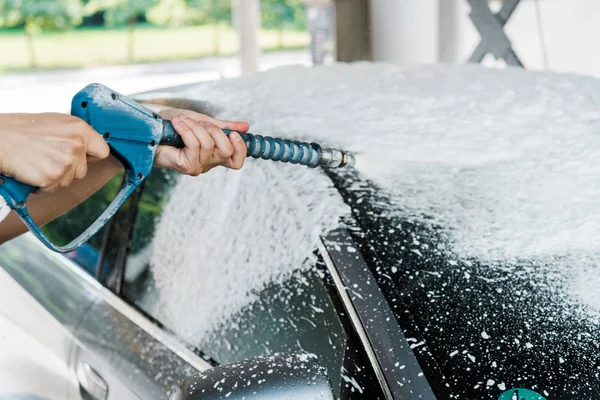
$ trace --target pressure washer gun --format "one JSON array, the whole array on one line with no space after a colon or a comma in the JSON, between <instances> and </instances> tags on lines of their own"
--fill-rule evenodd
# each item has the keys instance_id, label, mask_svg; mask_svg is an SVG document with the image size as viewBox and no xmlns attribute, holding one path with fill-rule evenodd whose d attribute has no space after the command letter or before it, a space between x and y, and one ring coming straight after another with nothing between
<instances>
[{"instance_id":1,"label":"pressure washer gun","mask_svg":"<svg viewBox=\"0 0 600 400\"><path fill-rule=\"evenodd\" d=\"M84 120L103 136L110 148L110 153L121 162L125 171L125 183L113 201L91 226L66 246L56 246L44 235L28 213L26 201L28 197L36 188L0 174L0 208L8 209L6 205L17 213L30 231L51 250L62 253L73 251L86 242L102 228L140 184L146 179L153 167L158 145L166 145L184 147L181 137L177 134L169 121L164 120L156 113L136 102L100 84L90 84L75 96L72 102L71 114ZM244 133L240 134L247 147L247 156L250 157L302 165L314 168L318 166L337 168L354 165L354 156L343 151L321 147L319 144L294 141ZM222 130L228 135L232 131Z\"/></svg>"}]
</instances>

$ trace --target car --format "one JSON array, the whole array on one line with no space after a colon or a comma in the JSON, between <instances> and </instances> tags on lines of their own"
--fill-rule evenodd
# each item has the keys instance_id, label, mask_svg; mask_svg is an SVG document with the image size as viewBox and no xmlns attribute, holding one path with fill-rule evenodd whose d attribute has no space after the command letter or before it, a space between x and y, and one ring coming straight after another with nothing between
<instances>
[{"instance_id":1,"label":"car","mask_svg":"<svg viewBox=\"0 0 600 400\"><path fill-rule=\"evenodd\" d=\"M215 170L198 178L178 176L157 168L90 245L99 253L97 264L111 267L91 275L77 258L52 253L28 234L0 246L1 314L59 362L67 377L59 398L116 399L318 398L357 399L461 399L538 400L595 399L600 389L599 327L580 310L586 307L566 301L556 286L558 271L545 269L530 260L495 261L460 257L448 250L449 234L441 225L402 211L403 204L380 183L353 169L321 170L250 159L242 171ZM293 76L310 96L326 95L328 89L312 76L321 74L339 85L359 87L373 76L389 76L401 70L361 64L357 66L322 67L318 70L287 70L229 81L164 89L133 96L151 107L184 107L216 116L230 97L219 98L220 106L188 98L190 92L227 93L244 81L263 96L266 89L257 83ZM481 73L495 84L508 76L522 86L531 75L534 85L541 77L524 71L496 72L468 66L403 71L410 79L433 79L438 88ZM281 97L252 106L274 114ZM63 223L45 226L48 234L60 235L65 229ZM348 84L340 71L365 80ZM82 219L76 209L65 218ZM306 113L299 118L312 121L315 116ZM273 126L265 123L258 126L273 131Z\"/></svg>"}]
</instances>

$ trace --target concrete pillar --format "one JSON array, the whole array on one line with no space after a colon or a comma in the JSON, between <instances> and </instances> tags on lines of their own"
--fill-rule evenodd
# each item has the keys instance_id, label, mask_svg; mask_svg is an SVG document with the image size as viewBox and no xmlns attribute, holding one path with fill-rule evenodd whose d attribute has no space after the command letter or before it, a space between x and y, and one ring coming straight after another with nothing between
<instances>
[{"instance_id":1,"label":"concrete pillar","mask_svg":"<svg viewBox=\"0 0 600 400\"><path fill-rule=\"evenodd\" d=\"M242 73L258 72L260 64L260 50L259 33L261 25L260 10L260 0L233 0L234 9L233 13L235 25L238 33L239 41L239 53Z\"/></svg>"},{"instance_id":2,"label":"concrete pillar","mask_svg":"<svg viewBox=\"0 0 600 400\"><path fill-rule=\"evenodd\" d=\"M384 61L407 65L435 63L438 61L439 9L439 0L373 0L369 2L370 8L370 36L372 56L374 61Z\"/></svg>"},{"instance_id":3,"label":"concrete pillar","mask_svg":"<svg viewBox=\"0 0 600 400\"><path fill-rule=\"evenodd\" d=\"M439 62L446 63L455 63L462 62L460 49L462 44L461 35L461 23L465 23L462 13L465 11L462 3L465 0L439 0L439 27L438 38L439 42L438 47Z\"/></svg>"},{"instance_id":4,"label":"concrete pillar","mask_svg":"<svg viewBox=\"0 0 600 400\"><path fill-rule=\"evenodd\" d=\"M358 61L371 60L371 46L370 34L371 30L369 24L369 0L335 0L336 46L336 60L340 62L353 62Z\"/></svg>"}]
</instances>

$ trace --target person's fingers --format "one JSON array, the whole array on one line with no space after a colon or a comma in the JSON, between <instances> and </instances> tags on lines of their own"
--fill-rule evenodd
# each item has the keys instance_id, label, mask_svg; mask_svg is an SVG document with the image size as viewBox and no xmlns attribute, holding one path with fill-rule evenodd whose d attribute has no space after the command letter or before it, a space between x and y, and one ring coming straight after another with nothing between
<instances>
[{"instance_id":1,"label":"person's fingers","mask_svg":"<svg viewBox=\"0 0 600 400\"><path fill-rule=\"evenodd\" d=\"M233 149L233 154L227 166L232 169L238 169L242 168L246 158L247 154L247 150L246 146L241 137L237 132L233 132L229 135L229 139L232 145Z\"/></svg>"},{"instance_id":2,"label":"person's fingers","mask_svg":"<svg viewBox=\"0 0 600 400\"><path fill-rule=\"evenodd\" d=\"M180 115L184 110L173 108L168 108L159 112L159 113L161 117L162 118L166 120L171 120Z\"/></svg>"},{"instance_id":3,"label":"person's fingers","mask_svg":"<svg viewBox=\"0 0 600 400\"><path fill-rule=\"evenodd\" d=\"M69 186L73 180L76 173L77 162L81 160L81 153L85 152L85 146L83 143L83 139L79 140L70 140L66 145L63 152L56 154L56 162L59 166L62 172L61 178L57 179L59 188L65 188Z\"/></svg>"},{"instance_id":4,"label":"person's fingers","mask_svg":"<svg viewBox=\"0 0 600 400\"><path fill-rule=\"evenodd\" d=\"M221 128L244 133L249 130L249 125L247 122L239 121L222 120L199 114L202 118L202 119L215 125Z\"/></svg>"},{"instance_id":5,"label":"person's fingers","mask_svg":"<svg viewBox=\"0 0 600 400\"><path fill-rule=\"evenodd\" d=\"M59 183L58 182L49 186L41 187L37 190L41 193L51 193L55 192L58 188L59 187Z\"/></svg>"},{"instance_id":6,"label":"person's fingers","mask_svg":"<svg viewBox=\"0 0 600 400\"><path fill-rule=\"evenodd\" d=\"M87 174L88 169L87 162L87 156L86 152L82 149L83 150L78 152L74 155L73 178L76 179L84 179Z\"/></svg>"},{"instance_id":7,"label":"person's fingers","mask_svg":"<svg viewBox=\"0 0 600 400\"><path fill-rule=\"evenodd\" d=\"M65 137L56 142L55 147L56 151L54 155L55 162L61 170L61 178L57 180L60 187L64 188L70 185L72 181L77 176L79 180L84 177L87 172L87 163L86 156L87 148L86 144L89 139L85 137L85 132L81 131ZM78 124L82 126L81 129L85 129L85 124Z\"/></svg>"},{"instance_id":8,"label":"person's fingers","mask_svg":"<svg viewBox=\"0 0 600 400\"><path fill-rule=\"evenodd\" d=\"M51 145L52 151L45 153L44 161L38 160L44 167L43 173L44 179L42 179L40 187L45 191L53 191L60 187L63 188L69 186L77 173L77 170L80 165L86 165L86 152L85 139L80 135L75 134L62 137L57 137ZM84 177L87 172L87 168L84 172Z\"/></svg>"},{"instance_id":9,"label":"person's fingers","mask_svg":"<svg viewBox=\"0 0 600 400\"><path fill-rule=\"evenodd\" d=\"M249 125L247 122L235 121L219 120L215 120L213 123L221 128L230 130L238 132L246 133L249 129Z\"/></svg>"},{"instance_id":10,"label":"person's fingers","mask_svg":"<svg viewBox=\"0 0 600 400\"><path fill-rule=\"evenodd\" d=\"M234 150L231 142L225 133L217 126L209 123L207 126L205 123L205 128L213 140L215 144L215 154L220 160L218 161L225 161L231 157L232 157Z\"/></svg>"},{"instance_id":11,"label":"person's fingers","mask_svg":"<svg viewBox=\"0 0 600 400\"><path fill-rule=\"evenodd\" d=\"M173 118L177 116L185 116L197 121L204 121L211 122L215 120L207 115L190 110L184 109L179 109L175 108L173 109L169 109L161 111L160 114L163 119L169 119Z\"/></svg>"},{"instance_id":12,"label":"person's fingers","mask_svg":"<svg viewBox=\"0 0 600 400\"><path fill-rule=\"evenodd\" d=\"M92 164L100 161L103 159L94 156L90 156L88 153L87 158L87 163L90 164Z\"/></svg>"},{"instance_id":13,"label":"person's fingers","mask_svg":"<svg viewBox=\"0 0 600 400\"><path fill-rule=\"evenodd\" d=\"M58 186L61 188L67 188L72 182L75 176L76 172L76 168L73 167L66 171L61 180Z\"/></svg>"},{"instance_id":14,"label":"person's fingers","mask_svg":"<svg viewBox=\"0 0 600 400\"><path fill-rule=\"evenodd\" d=\"M103 136L97 132L90 126L82 120L77 125L76 129L77 129L76 133L82 137L85 144L87 148L87 154L91 156L95 157L99 159L103 159L107 157L110 153L110 149ZM105 135L110 135L110 133L106 131Z\"/></svg>"},{"instance_id":15,"label":"person's fingers","mask_svg":"<svg viewBox=\"0 0 600 400\"><path fill-rule=\"evenodd\" d=\"M246 146L238 132L241 129L231 129L236 127L244 130L248 130L248 124L243 122L227 121L220 121L201 114L185 110L176 110L180 112L171 119L174 129L180 134L185 146L182 150L167 146L158 146L155 165L174 169L181 173L195 176L206 172L219 165L225 166L234 169L239 169L243 166L247 152ZM161 112L161 116L166 119L174 114L174 110L166 110ZM234 131L228 137L221 129L230 129Z\"/></svg>"},{"instance_id":16,"label":"person's fingers","mask_svg":"<svg viewBox=\"0 0 600 400\"><path fill-rule=\"evenodd\" d=\"M219 120L203 114L189 110L175 109L168 109L160 112L161 116L166 119L169 119L177 115L183 114L195 120L200 121L206 121L218 126L223 129L227 129L245 133L249 130L249 123L241 121Z\"/></svg>"},{"instance_id":17,"label":"person's fingers","mask_svg":"<svg viewBox=\"0 0 600 400\"><path fill-rule=\"evenodd\" d=\"M44 171L40 171L44 178L41 180L40 191L45 192L54 192L60 187L66 176L68 181L73 176L72 165L72 155L70 161L68 156L63 153L56 153L52 154L48 154L46 159L39 164L44 166Z\"/></svg>"},{"instance_id":18,"label":"person's fingers","mask_svg":"<svg viewBox=\"0 0 600 400\"><path fill-rule=\"evenodd\" d=\"M210 165L213 157L213 153L215 146L215 142L206 129L210 124L209 122L203 121L198 122L184 115L183 114L182 118L185 124L187 124L194 133L196 137L200 143L200 149L199 160L201 165L206 166Z\"/></svg>"},{"instance_id":19,"label":"person's fingers","mask_svg":"<svg viewBox=\"0 0 600 400\"><path fill-rule=\"evenodd\" d=\"M87 146L87 154L98 159L105 159L110 153L110 149L108 145L101 135L95 133L90 135L89 140Z\"/></svg>"},{"instance_id":20,"label":"person's fingers","mask_svg":"<svg viewBox=\"0 0 600 400\"><path fill-rule=\"evenodd\" d=\"M169 146L158 146L155 163L160 166L173 169L181 173L193 175L197 175L202 172L199 161L200 157L200 142L191 128L177 115L171 121L176 131L180 135L185 146L184 150Z\"/></svg>"}]
</instances>

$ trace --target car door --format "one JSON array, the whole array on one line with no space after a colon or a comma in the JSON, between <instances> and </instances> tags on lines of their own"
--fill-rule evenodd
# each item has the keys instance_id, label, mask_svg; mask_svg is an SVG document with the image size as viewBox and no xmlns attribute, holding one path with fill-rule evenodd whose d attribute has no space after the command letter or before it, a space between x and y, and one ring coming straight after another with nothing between
<instances>
[{"instance_id":1,"label":"car door","mask_svg":"<svg viewBox=\"0 0 600 400\"><path fill-rule=\"evenodd\" d=\"M208 364L149 321L98 281L94 277L117 272L112 269L115 264L113 255L120 256L126 248L118 243L125 234L119 221L126 220L134 208L137 191L110 223L87 243L73 252L64 255L52 252L28 234L0 247L0 263L2 270L0 277L0 307L3 325L2 333L16 332L3 343L20 343L20 348L38 350L26 360L2 358L2 368L7 372L0 377L1 388L12 386L11 393L18 392L29 395L43 395L45 399L83 399L88 400L165 399L180 381L198 369L206 368ZM100 191L79 206L55 221L43 227L45 234L52 239L67 237L85 228L86 214L105 208L108 202L104 192ZM21 363L32 371L26 376L17 368ZM117 176L106 187L118 187L121 177ZM20 379L22 388L15 386L14 379Z\"/></svg>"},{"instance_id":2,"label":"car door","mask_svg":"<svg viewBox=\"0 0 600 400\"><path fill-rule=\"evenodd\" d=\"M27 365L18 364L19 360L2 360L0 364L5 368L0 379L4 391L10 383L11 393L22 391L23 395L38 395L45 399L125 400L130 399L166 399L181 380L199 370L207 368L208 364L98 282L83 268L64 256L50 252L35 239L27 235L2 247L0 251L0 261L3 268L0 290L3 317L12 320L27 337L19 339L20 346L42 349L48 360L35 361L41 354L33 354ZM6 377L20 365L18 376L23 382L18 387ZM32 372L27 376L23 376L23 370ZM4 327L3 334L10 331Z\"/></svg>"},{"instance_id":3,"label":"car door","mask_svg":"<svg viewBox=\"0 0 600 400\"><path fill-rule=\"evenodd\" d=\"M74 333L84 314L89 311L96 297L81 278L76 267L65 258L50 252L31 235L27 234L0 246L0 335L2 356L0 358L0 394L8 393L49 400L78 398L78 383L69 368L70 355L74 341Z\"/></svg>"},{"instance_id":4,"label":"car door","mask_svg":"<svg viewBox=\"0 0 600 400\"><path fill-rule=\"evenodd\" d=\"M79 379L87 382L89 399L125 400L130 399L167 399L182 379L211 366L161 328L110 291L96 282L89 282L98 298L81 321L75 333L75 343L71 361L72 366Z\"/></svg>"},{"instance_id":5,"label":"car door","mask_svg":"<svg viewBox=\"0 0 600 400\"><path fill-rule=\"evenodd\" d=\"M109 228L104 228L83 247L74 252L64 255L50 251L29 233L0 246L0 316L4 334L8 336L3 341L2 374L0 378L0 387L13 392L38 392L46 398L80 398L81 393L85 395L91 382L98 379L91 370L77 374L70 368L74 348L76 332L84 317L92 311L101 294L89 275L93 273L94 255L98 255L99 245ZM41 228L45 235L52 241L75 237L86 228L86 215L93 211L103 211L107 204L107 195L113 187L119 187L122 177L118 174L107 185L81 204L54 221ZM85 253L89 257L81 257Z\"/></svg>"},{"instance_id":6,"label":"car door","mask_svg":"<svg viewBox=\"0 0 600 400\"><path fill-rule=\"evenodd\" d=\"M197 371L209 368L209 364L165 330L119 297L123 272L123 258L130 247L124 241L130 236L131 220L136 217L137 207L143 207L147 203L140 203L141 187L127 201L107 226L103 235L97 235L97 256L90 262L89 249L85 249L85 254L73 253L68 255L76 262L87 263L82 269L87 290L94 295L94 300L74 332L74 342L70 362L71 367L85 393L86 400L166 399L182 380Z\"/></svg>"}]
</instances>

